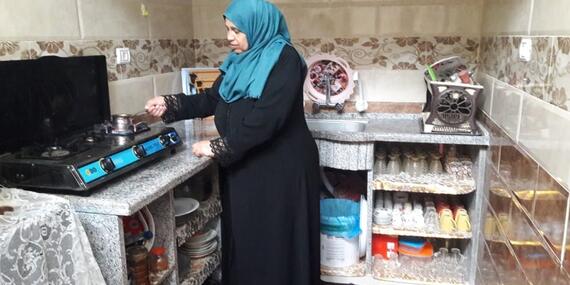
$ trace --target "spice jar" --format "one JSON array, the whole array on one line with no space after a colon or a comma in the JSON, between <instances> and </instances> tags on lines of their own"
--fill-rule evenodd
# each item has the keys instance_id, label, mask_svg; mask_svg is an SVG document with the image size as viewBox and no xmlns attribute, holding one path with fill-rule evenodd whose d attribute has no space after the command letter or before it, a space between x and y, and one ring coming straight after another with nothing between
<instances>
[{"instance_id":1,"label":"spice jar","mask_svg":"<svg viewBox=\"0 0 570 285\"><path fill-rule=\"evenodd\" d=\"M153 274L157 274L168 269L169 265L168 261L168 257L166 254L166 249L163 247L153 247L150 252L149 258L148 263L149 261L149 271Z\"/></svg>"},{"instance_id":2,"label":"spice jar","mask_svg":"<svg viewBox=\"0 0 570 285\"><path fill-rule=\"evenodd\" d=\"M133 282L133 284L139 285L143 285L150 284L149 279L149 272L147 263L148 257L148 253L147 249L143 246L132 246L127 249L127 261L129 273L131 274L131 279Z\"/></svg>"}]
</instances>

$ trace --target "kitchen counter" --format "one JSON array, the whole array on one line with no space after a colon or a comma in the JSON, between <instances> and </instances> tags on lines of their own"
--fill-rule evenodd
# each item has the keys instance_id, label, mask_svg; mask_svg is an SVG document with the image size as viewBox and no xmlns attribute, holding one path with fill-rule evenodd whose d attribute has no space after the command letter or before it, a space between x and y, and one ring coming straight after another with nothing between
<instances>
[{"instance_id":1,"label":"kitchen counter","mask_svg":"<svg viewBox=\"0 0 570 285\"><path fill-rule=\"evenodd\" d=\"M353 113L342 114L330 113L320 113L315 115L309 114L306 115L307 118L322 119L358 120L369 121L363 132L324 131L312 130L313 138L320 139L347 142L371 142L375 141L392 142L425 143L453 144L486 146L490 146L490 137L488 132L482 124L477 121L477 124L482 133L480 136L460 135L425 134L421 133L421 114L380 113L367 113L363 114Z\"/></svg>"},{"instance_id":2,"label":"kitchen counter","mask_svg":"<svg viewBox=\"0 0 570 285\"><path fill-rule=\"evenodd\" d=\"M175 154L150 163L119 178L104 184L88 196L64 195L71 203L75 211L79 212L126 216L132 215L146 205L160 197L209 165L214 161L210 158L199 158L193 155L191 149L192 144L198 141L214 138L218 136L212 119L197 119L172 123L165 126L174 127L178 132L184 143ZM152 125L155 126L164 126L162 122Z\"/></svg>"}]
</instances>

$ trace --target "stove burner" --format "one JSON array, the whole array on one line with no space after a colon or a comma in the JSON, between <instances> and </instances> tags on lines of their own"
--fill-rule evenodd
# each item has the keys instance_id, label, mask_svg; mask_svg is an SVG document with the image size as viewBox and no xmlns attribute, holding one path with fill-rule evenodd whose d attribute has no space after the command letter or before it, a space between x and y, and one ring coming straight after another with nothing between
<instances>
[{"instance_id":1,"label":"stove burner","mask_svg":"<svg viewBox=\"0 0 570 285\"><path fill-rule=\"evenodd\" d=\"M41 153L41 157L48 158L59 158L64 157L70 154L71 152L68 150L64 149L60 146L49 146L51 147L47 147L45 151Z\"/></svg>"}]
</instances>

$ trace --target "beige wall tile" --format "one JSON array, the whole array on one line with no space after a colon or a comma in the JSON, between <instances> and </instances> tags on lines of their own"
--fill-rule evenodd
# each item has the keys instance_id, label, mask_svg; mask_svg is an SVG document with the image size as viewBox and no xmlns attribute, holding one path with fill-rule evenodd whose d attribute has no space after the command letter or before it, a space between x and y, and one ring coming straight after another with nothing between
<instances>
[{"instance_id":1,"label":"beige wall tile","mask_svg":"<svg viewBox=\"0 0 570 285\"><path fill-rule=\"evenodd\" d=\"M483 34L499 34L518 35L527 34L530 17L531 6L532 0L485 0L483 13L482 28ZM550 2L550 0L546 1L542 0L542 2Z\"/></svg>"},{"instance_id":2,"label":"beige wall tile","mask_svg":"<svg viewBox=\"0 0 570 285\"><path fill-rule=\"evenodd\" d=\"M58 39L76 39L80 38L80 31L75 0L53 0L47 1L25 0L14 1L12 0L0 0L0 39L14 40L27 39L32 40L57 38Z\"/></svg>"},{"instance_id":3,"label":"beige wall tile","mask_svg":"<svg viewBox=\"0 0 570 285\"><path fill-rule=\"evenodd\" d=\"M534 0L534 6L530 34L543 35L570 35L570 17L568 17L568 13L570 10L570 1L566 0Z\"/></svg>"},{"instance_id":4,"label":"beige wall tile","mask_svg":"<svg viewBox=\"0 0 570 285\"><path fill-rule=\"evenodd\" d=\"M568 162L570 159L570 135L568 132L568 126L570 126L570 113L550 104L529 95L524 97L524 103L522 111L521 131L519 138L520 143L531 153L536 160L554 176L564 182L568 185L570 181Z\"/></svg>"},{"instance_id":5,"label":"beige wall tile","mask_svg":"<svg viewBox=\"0 0 570 285\"><path fill-rule=\"evenodd\" d=\"M150 39L164 39L168 38L173 39L182 39L193 38L192 7L191 2L187 2L186 4L178 4L150 3L146 5L150 13L149 19L150 33Z\"/></svg>"},{"instance_id":6,"label":"beige wall tile","mask_svg":"<svg viewBox=\"0 0 570 285\"><path fill-rule=\"evenodd\" d=\"M141 2L137 0L124 0L120 1L110 0L79 0L80 16L83 29L83 35L85 39L144 39L149 37L149 30L148 19L141 14Z\"/></svg>"},{"instance_id":7,"label":"beige wall tile","mask_svg":"<svg viewBox=\"0 0 570 285\"><path fill-rule=\"evenodd\" d=\"M376 21L376 7L372 6L359 6L349 7L341 6L333 7L322 5L323 6L312 7L294 6L280 7L287 21L290 33L293 38L311 38L334 37L353 37L375 35L376 31L375 25Z\"/></svg>"},{"instance_id":8,"label":"beige wall tile","mask_svg":"<svg viewBox=\"0 0 570 285\"><path fill-rule=\"evenodd\" d=\"M134 114L140 111L144 110L144 105L146 101L154 96L154 91L153 76L144 76L146 77L141 77L111 82L109 84L111 114L122 113Z\"/></svg>"},{"instance_id":9,"label":"beige wall tile","mask_svg":"<svg viewBox=\"0 0 570 285\"><path fill-rule=\"evenodd\" d=\"M194 37L200 39L222 38L226 38L225 28L223 21L223 14L230 0L218 0L214 1L208 0L209 1L193 2L193 9L192 13Z\"/></svg>"},{"instance_id":10,"label":"beige wall tile","mask_svg":"<svg viewBox=\"0 0 570 285\"><path fill-rule=\"evenodd\" d=\"M180 72L170 72L172 73L167 73L154 76L154 86L155 90L154 92L155 96L170 94L182 93L182 87L181 76Z\"/></svg>"},{"instance_id":11,"label":"beige wall tile","mask_svg":"<svg viewBox=\"0 0 570 285\"><path fill-rule=\"evenodd\" d=\"M369 70L359 70L361 80L363 84L363 92L365 93L367 101L378 102L425 103L426 86L423 77L422 70L411 70L391 71L375 69Z\"/></svg>"},{"instance_id":12,"label":"beige wall tile","mask_svg":"<svg viewBox=\"0 0 570 285\"><path fill-rule=\"evenodd\" d=\"M518 133L518 127L520 119L520 109L522 101L523 92L496 80L494 87L491 117L499 126L503 128L510 137L514 140L516 140Z\"/></svg>"},{"instance_id":13,"label":"beige wall tile","mask_svg":"<svg viewBox=\"0 0 570 285\"><path fill-rule=\"evenodd\" d=\"M434 4L412 5L392 5L380 6L378 9L378 33L382 35L405 35L405 36L418 35L480 35L482 6L479 2L475 1L470 4L466 2L451 4Z\"/></svg>"}]
</instances>

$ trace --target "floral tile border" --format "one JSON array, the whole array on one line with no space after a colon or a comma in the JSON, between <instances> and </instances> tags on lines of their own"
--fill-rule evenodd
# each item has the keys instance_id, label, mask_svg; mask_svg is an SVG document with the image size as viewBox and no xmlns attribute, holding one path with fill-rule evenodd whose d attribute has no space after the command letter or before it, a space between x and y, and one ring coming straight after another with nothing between
<instances>
[{"instance_id":1,"label":"floral tile border","mask_svg":"<svg viewBox=\"0 0 570 285\"><path fill-rule=\"evenodd\" d=\"M164 39L162 40L98 40L76 41L0 41L0 60L8 60L31 59L49 55L62 56L103 55L107 58L108 80L113 81L155 74L172 72L181 68L195 65L195 55L192 39ZM119 47L129 47L131 52L131 63L117 65L115 51Z\"/></svg>"},{"instance_id":2,"label":"floral tile border","mask_svg":"<svg viewBox=\"0 0 570 285\"><path fill-rule=\"evenodd\" d=\"M480 56L481 70L492 76L513 86L523 90L536 97L543 100L548 101L550 82L550 69L553 58L553 37L532 37L532 57L530 62L524 62L519 59L519 46L523 37L484 37L481 41L481 51Z\"/></svg>"},{"instance_id":3,"label":"floral tile border","mask_svg":"<svg viewBox=\"0 0 570 285\"><path fill-rule=\"evenodd\" d=\"M344 58L354 68L377 68L393 70L422 70L424 66L442 58L454 55L462 56L473 69L477 64L477 54L479 47L479 38L453 37L364 37L362 38L296 39L293 44L302 55L306 58L319 53L328 53ZM196 41L196 64L202 66L217 67L222 63L229 50L226 39L202 39Z\"/></svg>"},{"instance_id":4,"label":"floral tile border","mask_svg":"<svg viewBox=\"0 0 570 285\"><path fill-rule=\"evenodd\" d=\"M570 98L567 93L570 91L570 37L557 37L554 42L554 53L552 69L552 84L549 90L550 97L549 98L549 102L565 110L570 110Z\"/></svg>"},{"instance_id":5,"label":"floral tile border","mask_svg":"<svg viewBox=\"0 0 570 285\"><path fill-rule=\"evenodd\" d=\"M570 87L570 37L531 37L532 41L533 56L530 62L523 62L518 59L520 41L523 37L501 36L494 37L483 37L481 41L480 66L481 71L524 91L538 98L565 110L570 110L570 98L568 94Z\"/></svg>"}]
</instances>

